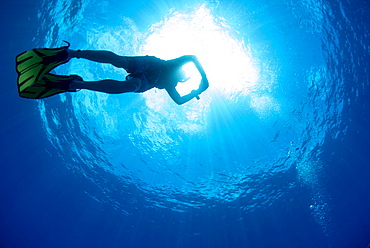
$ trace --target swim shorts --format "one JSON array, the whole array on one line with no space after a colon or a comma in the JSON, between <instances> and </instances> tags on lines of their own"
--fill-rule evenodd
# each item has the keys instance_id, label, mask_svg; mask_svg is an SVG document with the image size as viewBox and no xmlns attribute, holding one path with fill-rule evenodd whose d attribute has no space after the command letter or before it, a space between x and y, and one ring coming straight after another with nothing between
<instances>
[{"instance_id":1,"label":"swim shorts","mask_svg":"<svg viewBox=\"0 0 370 248\"><path fill-rule=\"evenodd\" d=\"M128 65L127 72L130 73L126 78L127 81L130 77L139 78L141 81L141 87L135 92L144 92L156 86L156 84L160 76L161 72L161 68L163 65L163 60L153 56L138 56L136 57L127 57L128 61L129 61Z\"/></svg>"}]
</instances>

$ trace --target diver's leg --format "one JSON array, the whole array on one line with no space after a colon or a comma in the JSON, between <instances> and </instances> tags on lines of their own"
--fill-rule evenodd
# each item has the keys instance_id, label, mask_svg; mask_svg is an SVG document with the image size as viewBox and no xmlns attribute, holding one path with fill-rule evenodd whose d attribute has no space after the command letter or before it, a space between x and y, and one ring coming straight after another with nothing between
<instances>
[{"instance_id":1,"label":"diver's leg","mask_svg":"<svg viewBox=\"0 0 370 248\"><path fill-rule=\"evenodd\" d=\"M137 78L132 78L132 79L125 81L108 80L94 81L89 81L91 82L77 80L72 82L71 87L71 89L75 90L80 89L85 89L102 92L113 94L116 94L130 92L134 92L140 88L141 84L141 80Z\"/></svg>"},{"instance_id":2,"label":"diver's leg","mask_svg":"<svg viewBox=\"0 0 370 248\"><path fill-rule=\"evenodd\" d=\"M109 51L91 50L71 50L70 48L69 53L69 58L82 58L97 62L104 63L109 63L113 65L114 66L121 68L127 68L128 66L128 62L126 57L124 56L120 56L114 53Z\"/></svg>"}]
</instances>

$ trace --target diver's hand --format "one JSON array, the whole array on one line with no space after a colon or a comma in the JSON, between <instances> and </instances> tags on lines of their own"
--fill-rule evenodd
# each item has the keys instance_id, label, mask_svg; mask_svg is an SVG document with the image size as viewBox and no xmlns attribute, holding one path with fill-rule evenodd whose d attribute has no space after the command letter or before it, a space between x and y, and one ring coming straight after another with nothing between
<instances>
[{"instance_id":1,"label":"diver's hand","mask_svg":"<svg viewBox=\"0 0 370 248\"><path fill-rule=\"evenodd\" d=\"M202 93L209 87L208 80L202 80L202 82L197 90L193 90L192 93L197 100L201 100L200 99L199 95Z\"/></svg>"}]
</instances>

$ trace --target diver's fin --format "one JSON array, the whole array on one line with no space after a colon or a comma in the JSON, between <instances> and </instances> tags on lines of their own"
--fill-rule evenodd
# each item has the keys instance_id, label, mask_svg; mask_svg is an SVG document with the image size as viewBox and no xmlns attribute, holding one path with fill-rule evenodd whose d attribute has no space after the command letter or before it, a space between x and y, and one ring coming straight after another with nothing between
<instances>
[{"instance_id":1,"label":"diver's fin","mask_svg":"<svg viewBox=\"0 0 370 248\"><path fill-rule=\"evenodd\" d=\"M26 51L16 56L16 70L18 74L17 83L21 93L25 89L31 86L36 82L40 80L43 76L57 66L65 63L69 61L68 50L70 43L66 41L67 45L59 48L49 48L35 49L28 51Z\"/></svg>"},{"instance_id":2,"label":"diver's fin","mask_svg":"<svg viewBox=\"0 0 370 248\"><path fill-rule=\"evenodd\" d=\"M56 75L49 73L47 73L39 80L32 85L28 87L21 90L19 86L19 95L24 98L38 99L52 96L56 94L67 92L75 92L76 90L69 89L71 84L74 80L84 80L80 76L76 75L64 76L60 75Z\"/></svg>"}]
</instances>

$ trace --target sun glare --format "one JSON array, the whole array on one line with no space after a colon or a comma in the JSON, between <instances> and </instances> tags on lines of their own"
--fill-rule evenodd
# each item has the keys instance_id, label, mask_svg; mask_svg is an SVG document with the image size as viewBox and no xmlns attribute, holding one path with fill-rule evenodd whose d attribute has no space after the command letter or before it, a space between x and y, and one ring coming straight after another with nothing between
<instances>
[{"instance_id":1,"label":"sun glare","mask_svg":"<svg viewBox=\"0 0 370 248\"><path fill-rule=\"evenodd\" d=\"M201 82L202 78L201 74L200 73L194 64L195 63L190 62L182 66L183 75L184 79L184 82L179 83L176 88L180 95L184 95L189 93L193 90L198 88Z\"/></svg>"},{"instance_id":2,"label":"sun glare","mask_svg":"<svg viewBox=\"0 0 370 248\"><path fill-rule=\"evenodd\" d=\"M240 96L247 95L254 88L255 88L259 78L259 71L248 49L243 42L232 36L231 29L227 26L223 20L219 20L212 16L211 11L204 6L202 6L197 9L189 13L183 13L175 12L161 22L153 25L150 29L145 44L142 46L141 53L151 55L157 56L163 59L171 59L185 55L196 55L204 68L210 84L210 87L207 93L216 92L229 99L233 99L236 95ZM187 92L199 87L199 80L197 84L183 86Z\"/></svg>"}]
</instances>

